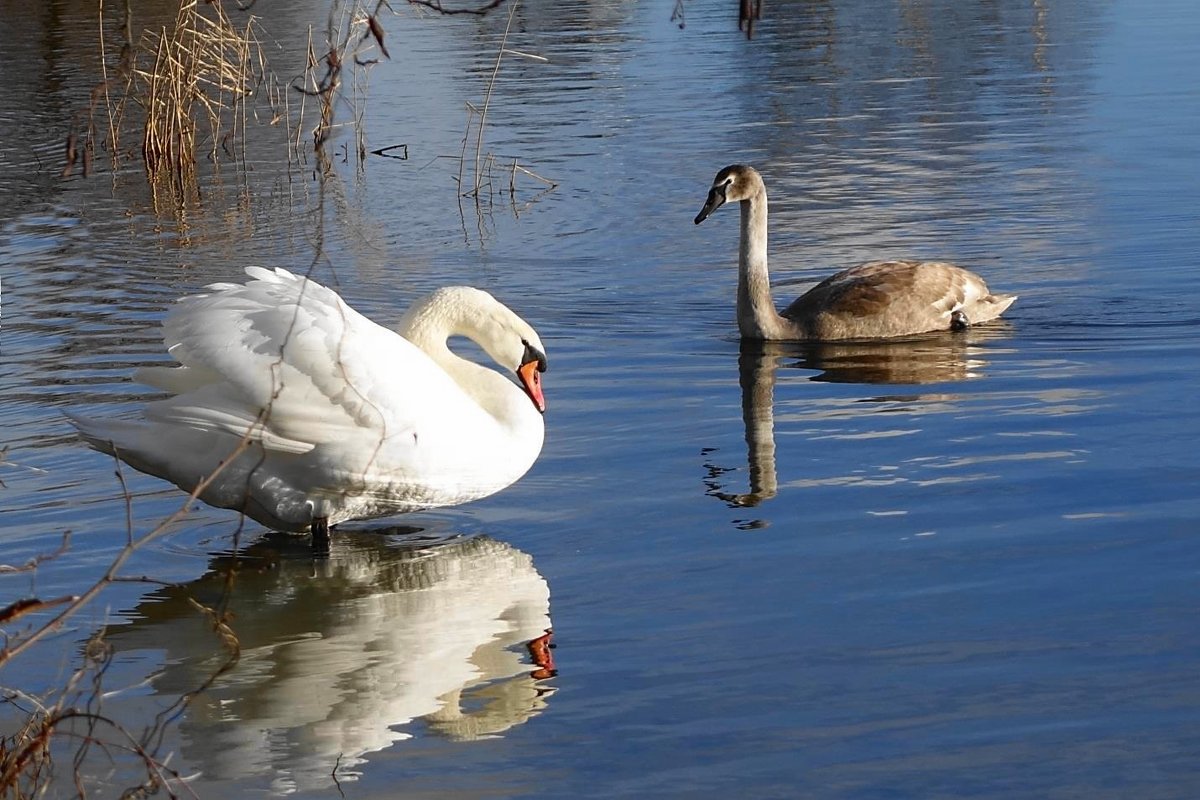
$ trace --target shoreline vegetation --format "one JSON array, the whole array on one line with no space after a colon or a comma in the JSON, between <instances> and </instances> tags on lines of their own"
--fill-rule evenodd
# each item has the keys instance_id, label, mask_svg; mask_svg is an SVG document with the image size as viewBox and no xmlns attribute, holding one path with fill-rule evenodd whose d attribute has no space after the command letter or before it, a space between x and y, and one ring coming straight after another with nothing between
<instances>
[{"instance_id":1,"label":"shoreline vegetation","mask_svg":"<svg viewBox=\"0 0 1200 800\"><path fill-rule=\"evenodd\" d=\"M385 0L331 0L323 31L310 24L301 74L281 78L268 58L270 37L262 17L253 15L254 3L240 4L232 16L223 0L181 0L173 25L135 35L131 0L123 0L115 39L105 35L115 16L99 3L98 31L102 76L90 94L89 106L76 114L64 143L63 177L95 175L104 162L114 174L138 160L161 208L200 203L198 164L205 159L218 171L224 162L245 170L247 139L274 130L296 170L312 169L318 179L332 172L336 160L364 170L369 155L407 160L406 143L369 149L364 130L369 68L388 58L386 22L397 13ZM467 117L455 177L461 198L479 203L505 191L515 199L519 177L534 180L542 195L558 186L514 157L502 159L484 148L488 112L496 82L506 56L545 62L545 57L507 47L508 35L519 0L488 0L479 5L446 6L438 0L404 0L419 11L447 16L483 16L507 3L507 23L496 51L482 103L466 102ZM347 141L335 148L343 133Z\"/></svg>"}]
</instances>

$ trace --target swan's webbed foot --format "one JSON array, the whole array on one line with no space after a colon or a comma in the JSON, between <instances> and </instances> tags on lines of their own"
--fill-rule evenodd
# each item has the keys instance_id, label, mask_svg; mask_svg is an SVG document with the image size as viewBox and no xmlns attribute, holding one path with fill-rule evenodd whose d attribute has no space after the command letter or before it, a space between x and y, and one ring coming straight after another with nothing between
<instances>
[{"instance_id":1,"label":"swan's webbed foot","mask_svg":"<svg viewBox=\"0 0 1200 800\"><path fill-rule=\"evenodd\" d=\"M957 310L951 313L950 322L950 331L962 331L970 328L970 322L965 313L961 310Z\"/></svg>"},{"instance_id":2,"label":"swan's webbed foot","mask_svg":"<svg viewBox=\"0 0 1200 800\"><path fill-rule=\"evenodd\" d=\"M312 521L310 526L311 534L311 543L312 551L314 556L328 556L330 552L330 529L328 517L315 517Z\"/></svg>"}]
</instances>

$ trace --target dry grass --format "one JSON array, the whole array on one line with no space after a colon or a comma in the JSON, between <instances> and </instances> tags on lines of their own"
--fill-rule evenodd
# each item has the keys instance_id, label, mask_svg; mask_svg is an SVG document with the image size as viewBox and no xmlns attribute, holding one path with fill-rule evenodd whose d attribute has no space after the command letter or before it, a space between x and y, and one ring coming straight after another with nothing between
<instances>
[{"instance_id":1,"label":"dry grass","mask_svg":"<svg viewBox=\"0 0 1200 800\"><path fill-rule=\"evenodd\" d=\"M314 154L321 173L328 172L336 155L363 168L368 153L363 124L369 67L389 56L384 23L393 10L386 0L331 0L323 32L310 28L304 72L288 84L272 75L262 44L264 37L258 18L248 15L236 24L221 0L181 0L172 25L134 37L129 0L125 0L119 38L106 42L105 0L99 0L99 24L104 76L66 142L66 176L81 162L85 176L91 173L98 140L112 159L114 173L130 151L121 143L136 134L147 176L156 190L165 187L176 201L198 200L197 165L203 156L216 165L227 159L242 160L250 123L265 106L270 125L284 124L289 157L298 166ZM461 196L476 198L499 190L505 177L511 194L519 176L526 176L551 189L555 185L513 160L502 163L483 146L493 90L506 55L545 61L539 56L508 48L506 27L481 106L470 105L458 176ZM407 0L407 4L445 15L484 15L507 0L488 0L479 5L446 7L438 0ZM340 129L349 129L353 138L337 155L327 148ZM510 27L518 2L511 0L508 21ZM107 112L106 124L96 124L100 108ZM473 177L464 175L473 164ZM466 153L473 144L473 158Z\"/></svg>"},{"instance_id":2,"label":"dry grass","mask_svg":"<svg viewBox=\"0 0 1200 800\"><path fill-rule=\"evenodd\" d=\"M70 785L79 799L91 795L85 765L94 752L110 767L129 761L136 765L136 774L120 797L144 797L160 793L173 798L186 789L186 780L157 753L169 719L162 715L143 731L134 733L103 712L103 679L112 661L113 651L100 629L83 646L80 665L61 688L48 697L39 698L6 688L2 699L24 717L21 728L0 740L0 796L18 798L68 795ZM68 765L70 774L61 774Z\"/></svg>"},{"instance_id":3,"label":"dry grass","mask_svg":"<svg viewBox=\"0 0 1200 800\"><path fill-rule=\"evenodd\" d=\"M267 85L268 73L257 18L246 14L243 23L235 24L220 0L181 0L172 24L134 36L129 0L125 1L116 39L106 37L106 12L103 0L99 3L99 21L102 79L93 92L86 114L81 113L67 141L65 175L69 175L81 160L85 176L91 173L98 140L111 159L114 174L134 150L123 143L136 137L147 176L154 187L167 187L175 197L196 196L196 163L204 156L217 165L224 159L242 160L251 108L260 97L270 103L278 96L258 89ZM107 118L99 126L96 119L102 109Z\"/></svg>"},{"instance_id":4,"label":"dry grass","mask_svg":"<svg viewBox=\"0 0 1200 800\"><path fill-rule=\"evenodd\" d=\"M353 158L361 170L367 155L363 123L368 70L380 57L389 58L381 15L390 8L385 0L376 0L371 8L359 0L331 0L323 38L318 40L310 27L305 73L291 87L301 95L300 120L294 145L298 157L302 154L300 138L306 130L312 139L314 153L323 173L331 169L331 155L325 147L339 128L348 127L353 135ZM348 118L339 122L338 107L344 107ZM343 160L350 161L350 148L346 147ZM313 101L314 111L309 113L309 100Z\"/></svg>"},{"instance_id":5,"label":"dry grass","mask_svg":"<svg viewBox=\"0 0 1200 800\"><path fill-rule=\"evenodd\" d=\"M148 35L143 48L152 56L147 68L134 67L132 98L143 108L142 157L151 178L167 177L178 185L193 181L197 155L203 142L210 158L217 159L221 150L236 158L241 151L232 142L245 140L248 99L265 74L266 67L253 16L240 28L233 24L219 1L204 4L204 14L198 0L186 0L180 5L173 27Z\"/></svg>"}]
</instances>

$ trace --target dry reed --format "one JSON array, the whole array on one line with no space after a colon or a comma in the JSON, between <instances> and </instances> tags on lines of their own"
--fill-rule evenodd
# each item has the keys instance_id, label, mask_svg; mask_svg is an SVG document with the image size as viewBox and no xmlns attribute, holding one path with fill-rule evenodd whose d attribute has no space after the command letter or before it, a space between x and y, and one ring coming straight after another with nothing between
<instances>
[{"instance_id":1,"label":"dry reed","mask_svg":"<svg viewBox=\"0 0 1200 800\"><path fill-rule=\"evenodd\" d=\"M497 157L492 153L484 153L484 138L491 101L504 57L510 55L542 62L549 60L542 56L509 48L507 44L519 0L513 0L488 82L482 106L477 108L473 103L467 102L468 116L460 153L457 180L461 197L472 197L478 205L485 188L491 194L495 189L493 178ZM508 188L510 196L515 195L518 172L531 177L543 184L547 191L556 188L557 184L518 164L515 157L508 172L509 178ZM470 189L464 187L464 174L468 160L467 151L474 135L473 181Z\"/></svg>"},{"instance_id":2,"label":"dry reed","mask_svg":"<svg viewBox=\"0 0 1200 800\"><path fill-rule=\"evenodd\" d=\"M118 41L108 41L105 4L100 0L99 16L102 80L93 91L89 109L79 114L67 139L65 175L69 175L82 155L84 176L90 175L98 137L95 117L101 107L107 114L103 144L111 159L114 175L129 152L121 141L135 135L147 176L156 190L165 186L175 198L198 196L196 173L198 159L203 156L219 165L223 156L242 162L251 105L262 95L269 103L276 96L258 89L269 85L258 20L248 14L243 24L234 24L220 0L180 0L172 25L134 37L130 0L125 0ZM120 54L110 67L110 49Z\"/></svg>"},{"instance_id":3,"label":"dry reed","mask_svg":"<svg viewBox=\"0 0 1200 800\"><path fill-rule=\"evenodd\" d=\"M142 140L142 156L151 178L167 176L179 186L193 181L202 124L208 122L208 157L216 159L219 147L234 155L229 141L239 132L245 134L246 101L262 78L265 66L253 16L241 29L234 26L219 0L205 5L213 19L201 12L198 0L186 0L180 5L173 27L148 36L147 49L154 56L148 69L134 68L135 99L143 109L145 118Z\"/></svg>"}]
</instances>

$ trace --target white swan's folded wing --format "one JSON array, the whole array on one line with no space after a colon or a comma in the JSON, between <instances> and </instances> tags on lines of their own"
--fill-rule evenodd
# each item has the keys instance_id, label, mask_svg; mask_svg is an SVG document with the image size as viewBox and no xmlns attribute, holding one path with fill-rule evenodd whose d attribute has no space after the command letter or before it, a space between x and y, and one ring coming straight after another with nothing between
<instances>
[{"instance_id":1,"label":"white swan's folded wing","mask_svg":"<svg viewBox=\"0 0 1200 800\"><path fill-rule=\"evenodd\" d=\"M183 298L164 321L164 336L168 350L181 367L139 369L138 381L177 393L174 397L151 404L149 417L242 435L248 432L270 449L303 453L316 445L367 432L387 438L401 433L409 420L426 419L432 405L444 415L446 399L461 395L453 381L416 346L351 309L330 289L282 269L246 268L253 279L245 284L214 284L210 293Z\"/></svg>"}]
</instances>

